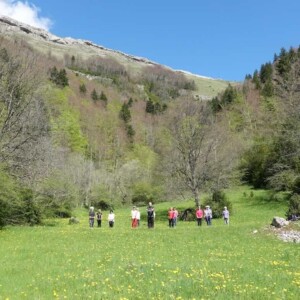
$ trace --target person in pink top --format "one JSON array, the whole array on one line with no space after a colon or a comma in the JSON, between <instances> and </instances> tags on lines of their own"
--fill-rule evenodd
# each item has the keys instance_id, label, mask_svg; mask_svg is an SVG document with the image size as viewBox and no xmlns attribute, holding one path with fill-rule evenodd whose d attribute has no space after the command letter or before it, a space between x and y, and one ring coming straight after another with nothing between
<instances>
[{"instance_id":1,"label":"person in pink top","mask_svg":"<svg viewBox=\"0 0 300 300\"><path fill-rule=\"evenodd\" d=\"M168 215L169 227L174 227L174 211L172 207L168 210Z\"/></svg>"},{"instance_id":2,"label":"person in pink top","mask_svg":"<svg viewBox=\"0 0 300 300\"><path fill-rule=\"evenodd\" d=\"M196 213L197 225L200 226L202 225L203 211L201 208L201 206L200 206L196 209Z\"/></svg>"}]
</instances>

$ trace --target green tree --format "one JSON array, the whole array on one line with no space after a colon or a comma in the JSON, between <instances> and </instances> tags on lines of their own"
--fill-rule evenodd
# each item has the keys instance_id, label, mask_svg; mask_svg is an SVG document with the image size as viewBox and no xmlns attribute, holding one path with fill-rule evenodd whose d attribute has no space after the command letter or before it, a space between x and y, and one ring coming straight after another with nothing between
<instances>
[{"instance_id":1,"label":"green tree","mask_svg":"<svg viewBox=\"0 0 300 300\"><path fill-rule=\"evenodd\" d=\"M64 87L69 85L67 74L67 73L65 69L57 70L56 66L55 66L49 69L50 79L50 80L58 86L60 87Z\"/></svg>"},{"instance_id":2,"label":"green tree","mask_svg":"<svg viewBox=\"0 0 300 300\"><path fill-rule=\"evenodd\" d=\"M101 91L100 98L100 100L105 102L106 104L108 100L107 97L103 91Z\"/></svg>"},{"instance_id":3,"label":"green tree","mask_svg":"<svg viewBox=\"0 0 300 300\"><path fill-rule=\"evenodd\" d=\"M125 123L128 123L131 119L131 113L129 107L129 106L125 101L122 106L120 111L119 116Z\"/></svg>"},{"instance_id":4,"label":"green tree","mask_svg":"<svg viewBox=\"0 0 300 300\"><path fill-rule=\"evenodd\" d=\"M87 90L85 85L83 82L79 87L80 93L85 94L86 94Z\"/></svg>"},{"instance_id":5,"label":"green tree","mask_svg":"<svg viewBox=\"0 0 300 300\"><path fill-rule=\"evenodd\" d=\"M265 64L264 63L261 67L260 72L260 80L262 83L266 83L271 81L272 80L273 68L272 64L270 62Z\"/></svg>"},{"instance_id":6,"label":"green tree","mask_svg":"<svg viewBox=\"0 0 300 300\"><path fill-rule=\"evenodd\" d=\"M91 93L91 97L93 101L97 101L99 98L97 91L94 89L93 90Z\"/></svg>"}]
</instances>

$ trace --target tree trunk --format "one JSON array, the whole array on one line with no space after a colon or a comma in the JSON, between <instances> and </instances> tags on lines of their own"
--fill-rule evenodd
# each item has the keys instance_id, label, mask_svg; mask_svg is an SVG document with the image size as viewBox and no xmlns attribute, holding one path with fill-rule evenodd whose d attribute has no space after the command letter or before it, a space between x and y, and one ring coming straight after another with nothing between
<instances>
[{"instance_id":1,"label":"tree trunk","mask_svg":"<svg viewBox=\"0 0 300 300\"><path fill-rule=\"evenodd\" d=\"M199 194L198 188L194 188L196 189L193 189L194 198L196 207L198 207L200 205Z\"/></svg>"}]
</instances>

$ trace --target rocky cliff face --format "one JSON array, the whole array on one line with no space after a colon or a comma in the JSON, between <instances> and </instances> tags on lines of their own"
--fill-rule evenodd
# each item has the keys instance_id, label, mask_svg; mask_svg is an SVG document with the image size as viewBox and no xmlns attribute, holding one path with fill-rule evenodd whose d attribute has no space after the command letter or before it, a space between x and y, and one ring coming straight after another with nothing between
<instances>
[{"instance_id":1,"label":"rocky cliff face","mask_svg":"<svg viewBox=\"0 0 300 300\"><path fill-rule=\"evenodd\" d=\"M56 36L45 30L33 27L19 22L8 17L0 16L0 34L13 37L21 37L25 38L30 43L32 38L35 42L39 41L41 43L46 43L50 46L55 46L59 45L63 52L64 47L66 51L71 48L75 49L77 48L88 53L101 55L102 56L107 56L111 55L123 57L125 59L144 64L148 64L159 65L145 58L129 55L122 52L106 48L102 46L96 44L90 41L70 38L71 37L63 38Z\"/></svg>"}]
</instances>

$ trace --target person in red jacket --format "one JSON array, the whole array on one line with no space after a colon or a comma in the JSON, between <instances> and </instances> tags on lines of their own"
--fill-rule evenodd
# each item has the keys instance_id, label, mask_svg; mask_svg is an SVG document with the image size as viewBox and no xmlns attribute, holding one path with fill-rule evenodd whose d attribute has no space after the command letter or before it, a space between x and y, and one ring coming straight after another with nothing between
<instances>
[{"instance_id":1,"label":"person in red jacket","mask_svg":"<svg viewBox=\"0 0 300 300\"><path fill-rule=\"evenodd\" d=\"M202 225L203 211L201 208L201 206L200 206L196 209L196 213L197 225L200 226Z\"/></svg>"},{"instance_id":2,"label":"person in red jacket","mask_svg":"<svg viewBox=\"0 0 300 300\"><path fill-rule=\"evenodd\" d=\"M174 219L175 213L173 208L171 207L168 211L168 217L169 223L169 227L174 227Z\"/></svg>"}]
</instances>

